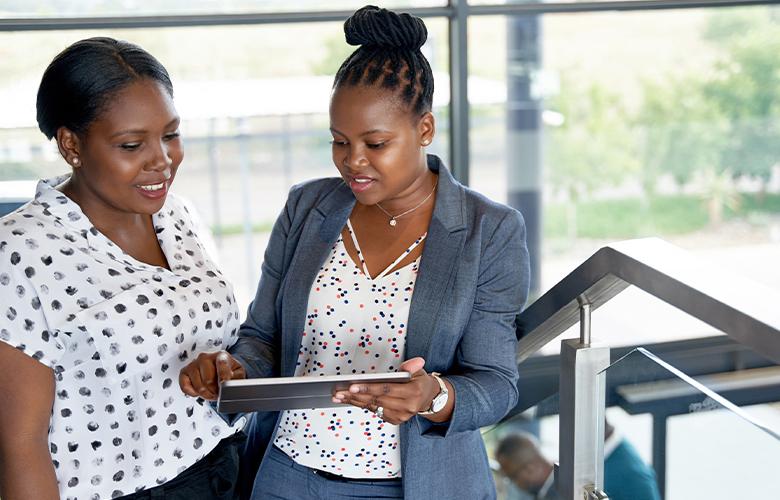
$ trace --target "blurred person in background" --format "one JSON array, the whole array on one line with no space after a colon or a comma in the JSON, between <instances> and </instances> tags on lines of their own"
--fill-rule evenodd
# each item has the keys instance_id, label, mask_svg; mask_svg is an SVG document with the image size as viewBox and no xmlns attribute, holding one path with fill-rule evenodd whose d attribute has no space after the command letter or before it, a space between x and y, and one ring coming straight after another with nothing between
<instances>
[{"instance_id":1,"label":"blurred person in background","mask_svg":"<svg viewBox=\"0 0 780 500\"><path fill-rule=\"evenodd\" d=\"M655 473L652 468L644 462L630 442L620 435L610 423L605 422L604 465L604 490L611 500L661 500ZM505 437L499 443L495 453L496 459L499 463L503 474L522 490L533 494L535 499L554 500L559 498L554 484L553 463L542 454L538 441L534 436L524 433L516 433Z\"/></svg>"},{"instance_id":2,"label":"blurred person in background","mask_svg":"<svg viewBox=\"0 0 780 500\"><path fill-rule=\"evenodd\" d=\"M527 433L514 433L505 437L499 442L495 452L495 457L500 466L502 474L510 480L520 490L529 494L536 500L555 500L559 499L554 483L554 464L542 454L539 443L536 437Z\"/></svg>"}]
</instances>

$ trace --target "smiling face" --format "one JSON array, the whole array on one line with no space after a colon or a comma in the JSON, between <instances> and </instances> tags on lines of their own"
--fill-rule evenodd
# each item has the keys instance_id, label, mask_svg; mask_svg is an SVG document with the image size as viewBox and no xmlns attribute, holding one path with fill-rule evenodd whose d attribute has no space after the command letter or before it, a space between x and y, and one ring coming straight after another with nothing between
<instances>
[{"instance_id":1,"label":"smiling face","mask_svg":"<svg viewBox=\"0 0 780 500\"><path fill-rule=\"evenodd\" d=\"M58 142L64 155L78 157L79 163L70 182L69 191L90 217L129 214L152 214L160 210L183 157L183 153L178 129L180 121L171 97L162 85L150 79L141 79L130 84L111 97L107 106L91 124L85 133L78 136L64 128L58 132Z\"/></svg>"},{"instance_id":2,"label":"smiling face","mask_svg":"<svg viewBox=\"0 0 780 500\"><path fill-rule=\"evenodd\" d=\"M381 203L387 210L402 209L409 205L409 201L426 195L429 190L424 180L428 170L423 146L432 140L434 133L434 120L430 112L415 118L404 106L400 104L392 93L378 86L338 86L332 96L330 107L330 125L333 138L332 156L335 166L360 203L366 205Z\"/></svg>"}]
</instances>

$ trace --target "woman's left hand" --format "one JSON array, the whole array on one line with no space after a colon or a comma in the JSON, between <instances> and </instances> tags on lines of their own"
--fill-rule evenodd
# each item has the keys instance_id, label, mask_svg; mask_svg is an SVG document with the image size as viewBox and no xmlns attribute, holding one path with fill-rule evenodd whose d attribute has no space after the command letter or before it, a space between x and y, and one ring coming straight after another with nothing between
<instances>
[{"instance_id":1,"label":"woman's left hand","mask_svg":"<svg viewBox=\"0 0 780 500\"><path fill-rule=\"evenodd\" d=\"M401 364L398 371L406 371L412 374L411 381L403 383L352 384L347 391L337 391L332 398L334 402L349 404L375 412L381 407L382 411L380 416L383 420L392 424L400 424L407 421L421 411L427 410L430 406L433 399L439 392L440 388L435 379L426 373L423 367L425 363L424 358L417 357L408 360Z\"/></svg>"}]
</instances>

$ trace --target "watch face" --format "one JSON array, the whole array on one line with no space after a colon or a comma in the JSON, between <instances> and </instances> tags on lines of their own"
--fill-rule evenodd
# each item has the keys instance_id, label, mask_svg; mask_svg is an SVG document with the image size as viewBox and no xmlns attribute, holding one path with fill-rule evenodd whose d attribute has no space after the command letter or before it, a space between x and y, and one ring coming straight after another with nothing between
<instances>
[{"instance_id":1,"label":"watch face","mask_svg":"<svg viewBox=\"0 0 780 500\"><path fill-rule=\"evenodd\" d=\"M431 408L434 413L441 411L446 405L448 398L448 393L441 393L435 397L432 402Z\"/></svg>"}]
</instances>

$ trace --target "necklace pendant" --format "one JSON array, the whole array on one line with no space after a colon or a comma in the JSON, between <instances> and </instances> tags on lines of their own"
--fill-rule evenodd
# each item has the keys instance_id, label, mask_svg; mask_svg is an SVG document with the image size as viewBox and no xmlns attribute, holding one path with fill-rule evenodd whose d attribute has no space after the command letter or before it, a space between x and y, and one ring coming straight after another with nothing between
<instances>
[{"instance_id":1,"label":"necklace pendant","mask_svg":"<svg viewBox=\"0 0 780 500\"><path fill-rule=\"evenodd\" d=\"M397 222L395 218L391 218L389 222L389 224L391 227L395 227L397 224Z\"/></svg>"}]
</instances>

